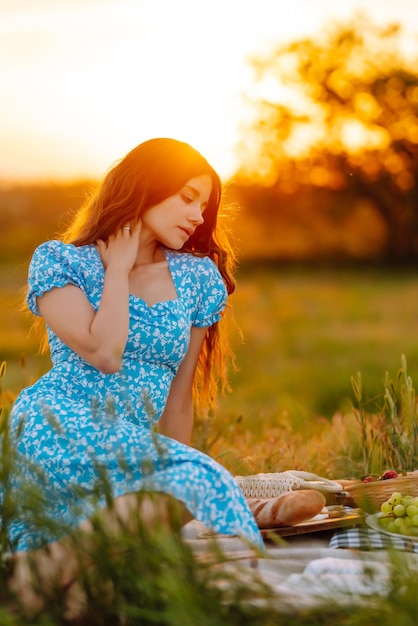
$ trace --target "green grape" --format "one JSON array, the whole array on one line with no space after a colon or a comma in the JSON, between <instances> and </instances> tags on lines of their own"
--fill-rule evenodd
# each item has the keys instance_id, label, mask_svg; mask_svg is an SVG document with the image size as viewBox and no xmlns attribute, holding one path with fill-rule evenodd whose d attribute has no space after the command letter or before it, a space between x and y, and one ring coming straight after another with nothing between
<instances>
[{"instance_id":1,"label":"green grape","mask_svg":"<svg viewBox=\"0 0 418 626\"><path fill-rule=\"evenodd\" d=\"M393 506L387 501L381 504L381 512L385 514L391 513L393 509Z\"/></svg>"},{"instance_id":2,"label":"green grape","mask_svg":"<svg viewBox=\"0 0 418 626\"><path fill-rule=\"evenodd\" d=\"M378 518L378 525L389 532L409 536L418 537L418 497L414 497L410 495L403 495L398 492L394 492L388 499L381 504L380 510L383 515Z\"/></svg>"},{"instance_id":3,"label":"green grape","mask_svg":"<svg viewBox=\"0 0 418 626\"><path fill-rule=\"evenodd\" d=\"M402 500L402 494L398 492L394 492L389 499L389 503L395 506L396 505L401 504Z\"/></svg>"},{"instance_id":4,"label":"green grape","mask_svg":"<svg viewBox=\"0 0 418 626\"><path fill-rule=\"evenodd\" d=\"M395 516L399 517L399 518L404 516L405 512L405 506L402 505L402 504L398 504L394 506L393 511L395 515Z\"/></svg>"},{"instance_id":5,"label":"green grape","mask_svg":"<svg viewBox=\"0 0 418 626\"><path fill-rule=\"evenodd\" d=\"M418 515L418 507L412 504L407 507L406 511L409 518L413 518L414 516Z\"/></svg>"}]
</instances>

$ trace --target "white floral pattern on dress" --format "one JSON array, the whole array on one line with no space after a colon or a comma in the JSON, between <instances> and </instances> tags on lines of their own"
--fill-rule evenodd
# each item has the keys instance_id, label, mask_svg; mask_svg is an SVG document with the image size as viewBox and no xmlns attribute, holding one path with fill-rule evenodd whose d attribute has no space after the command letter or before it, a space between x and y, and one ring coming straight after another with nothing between
<instances>
[{"instance_id":1,"label":"white floral pattern on dress","mask_svg":"<svg viewBox=\"0 0 418 626\"><path fill-rule=\"evenodd\" d=\"M226 289L218 270L210 258L164 250L178 298L149 306L134 294L129 297L130 319L129 334L120 371L110 375L103 374L80 358L51 331L47 329L53 367L32 386L23 390L15 402L10 418L10 431L17 448L17 471L12 474L10 486L13 494L22 493L28 483L38 488L42 501L47 523L36 522L29 507L22 504L8 530L13 550L30 550L52 541L77 527L95 511L106 504L106 488L113 497L143 489L166 493L183 502L194 517L216 532L240 536L262 548L262 538L241 492L230 473L204 453L154 432L154 428L164 409L171 383L187 350L192 326L207 327L219 320L226 303ZM29 270L27 302L32 312L38 316L36 298L55 287L71 284L81 288L96 311L99 307L104 279L104 269L98 252L93 245L77 247L55 240L41 244L34 253Z\"/></svg>"}]
</instances>

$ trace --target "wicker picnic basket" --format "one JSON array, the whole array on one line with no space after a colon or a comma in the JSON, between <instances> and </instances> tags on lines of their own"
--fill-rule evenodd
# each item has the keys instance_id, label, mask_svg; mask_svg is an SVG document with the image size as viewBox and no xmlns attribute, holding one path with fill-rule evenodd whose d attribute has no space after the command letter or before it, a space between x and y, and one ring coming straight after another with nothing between
<instances>
[{"instance_id":1,"label":"wicker picnic basket","mask_svg":"<svg viewBox=\"0 0 418 626\"><path fill-rule=\"evenodd\" d=\"M408 475L385 480L378 480L366 483L360 482L345 488L359 508L369 513L375 513L380 511L381 504L387 500L395 492L400 492L403 496L410 495L414 497L418 497L418 470Z\"/></svg>"}]
</instances>

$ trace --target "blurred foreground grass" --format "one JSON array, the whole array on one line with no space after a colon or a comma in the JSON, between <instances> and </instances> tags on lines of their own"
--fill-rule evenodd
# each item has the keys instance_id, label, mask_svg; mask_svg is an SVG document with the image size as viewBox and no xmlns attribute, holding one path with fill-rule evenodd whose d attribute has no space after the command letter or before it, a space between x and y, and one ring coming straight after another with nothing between
<instances>
[{"instance_id":1,"label":"blurred foreground grass","mask_svg":"<svg viewBox=\"0 0 418 626\"><path fill-rule=\"evenodd\" d=\"M363 574L358 573L358 585L368 587L373 581L376 592L362 597L348 588L346 592L338 584L334 586L329 580L329 597L322 581L323 597L308 594L309 603L292 600L292 593L283 595L279 581L284 578L285 585L294 570L301 566L300 552L295 562L287 555L287 568L276 552L277 561L273 561L266 570L259 569L255 553L246 552L247 558L225 554L215 543L207 547L207 552L194 552L192 546L182 539L177 519L171 519L171 530L157 522L150 527L139 518L135 518L136 533L132 532L131 523L123 525L120 533L108 532L99 517L93 518L94 531L87 536L79 531L67 538L80 567L76 586L70 586L69 593L53 578L46 587L34 560L33 565L34 588L42 604L36 613L28 612L21 599L10 591L7 583L9 572L5 561L0 558L0 625L5 626L211 626L366 626L391 626L395 622L404 626L416 626L418 575L410 554L386 552L388 578L374 574L366 564ZM285 542L279 540L278 546L285 547ZM138 508L144 494L139 494ZM276 563L278 572L273 574Z\"/></svg>"}]
</instances>

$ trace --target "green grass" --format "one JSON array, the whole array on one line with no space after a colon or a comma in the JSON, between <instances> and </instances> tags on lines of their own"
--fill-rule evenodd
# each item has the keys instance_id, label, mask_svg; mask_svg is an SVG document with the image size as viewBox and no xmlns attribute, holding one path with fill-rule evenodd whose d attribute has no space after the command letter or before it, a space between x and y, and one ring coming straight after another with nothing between
<instances>
[{"instance_id":1,"label":"green grass","mask_svg":"<svg viewBox=\"0 0 418 626\"><path fill-rule=\"evenodd\" d=\"M32 382L47 370L50 364L49 358L38 354L39 346L39 337L31 331L32 315L22 309L26 284L27 264L23 263L17 266L0 266L0 361L7 360L7 370L4 382L4 388L16 393L24 386Z\"/></svg>"},{"instance_id":2,"label":"green grass","mask_svg":"<svg viewBox=\"0 0 418 626\"><path fill-rule=\"evenodd\" d=\"M405 353L409 373L414 381L418 381L418 340L416 334L418 280L413 273L399 273L375 270L301 270L254 268L240 274L237 293L233 297L236 318L246 340L236 345L239 370L231 376L233 392L222 400L212 420L196 424L195 444L206 450L235 473L291 469L310 469L326 476L358 475L361 467L361 452L355 416L352 412L350 378L361 370L366 394L381 405L385 373L388 369L394 378L401 364L401 355ZM333 605L290 615L285 613L262 585L222 567L222 555L214 554L215 566L197 561L177 535L158 537L143 533L136 537L121 537L120 549L99 534L95 538L94 561L101 564L92 579L87 571L81 580L90 601L85 616L73 624L190 626L197 624L216 626L312 626L340 624L344 626L391 625L395 622L407 626L416 625L418 583L416 575L401 564L389 596L367 606L342 608ZM36 357L37 337L28 336L29 322L16 308L18 292L24 284L24 268L0 270L0 360L7 359L7 370L3 381L3 404L10 405L14 393L46 370L48 361ZM58 594L49 599L46 612L37 619L26 617L6 588L7 569L0 559L0 624L18 626L37 624L54 626L69 624L63 613L62 597ZM112 588L112 602L105 602Z\"/></svg>"},{"instance_id":3,"label":"green grass","mask_svg":"<svg viewBox=\"0 0 418 626\"><path fill-rule=\"evenodd\" d=\"M238 289L233 298L236 319L243 332L245 342L237 344L237 363L239 370L231 376L233 392L221 400L216 416L203 426L204 433L196 436L199 447L206 441L208 451L235 473L282 470L297 467L341 477L362 474L359 458L359 442L351 440L353 429L351 377L360 371L363 379L364 395L371 405L382 405L386 371L394 378L401 365L401 354L406 356L408 371L414 382L418 382L418 341L416 333L418 314L418 280L414 272L399 272L375 269L292 269L265 268L251 268L239 276Z\"/></svg>"},{"instance_id":4,"label":"green grass","mask_svg":"<svg viewBox=\"0 0 418 626\"><path fill-rule=\"evenodd\" d=\"M324 270L296 271L255 269L240 276L237 294L233 296L235 316L244 334L244 343L237 346L237 363L240 370L231 377L234 392L221 404L221 410L258 419L275 419L284 411L299 411L310 418L321 416L329 418L346 406L346 401L351 398L350 377L362 371L366 392L370 396L381 393L386 370L396 371L399 367L401 355L405 353L411 377L418 379L418 339L416 333L418 314L418 278L412 273L392 273L376 270Z\"/></svg>"}]
</instances>

